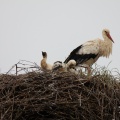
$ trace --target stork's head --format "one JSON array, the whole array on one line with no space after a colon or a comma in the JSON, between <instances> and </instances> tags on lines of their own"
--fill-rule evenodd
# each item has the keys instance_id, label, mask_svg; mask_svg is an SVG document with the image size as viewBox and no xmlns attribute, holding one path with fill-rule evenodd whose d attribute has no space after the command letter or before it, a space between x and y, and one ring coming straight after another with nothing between
<instances>
[{"instance_id":1,"label":"stork's head","mask_svg":"<svg viewBox=\"0 0 120 120\"><path fill-rule=\"evenodd\" d=\"M77 66L76 65L76 61L75 60L71 60L67 63L67 67L70 68Z\"/></svg>"},{"instance_id":2,"label":"stork's head","mask_svg":"<svg viewBox=\"0 0 120 120\"><path fill-rule=\"evenodd\" d=\"M105 40L106 40L106 37L114 43L114 42L110 34L110 31L107 29L103 29L102 34Z\"/></svg>"},{"instance_id":3,"label":"stork's head","mask_svg":"<svg viewBox=\"0 0 120 120\"><path fill-rule=\"evenodd\" d=\"M45 58L47 57L47 53L42 51L42 55L44 59Z\"/></svg>"},{"instance_id":4,"label":"stork's head","mask_svg":"<svg viewBox=\"0 0 120 120\"><path fill-rule=\"evenodd\" d=\"M57 61L53 63L53 67L52 68L53 70L57 70L63 68L63 65L61 61Z\"/></svg>"}]
</instances>

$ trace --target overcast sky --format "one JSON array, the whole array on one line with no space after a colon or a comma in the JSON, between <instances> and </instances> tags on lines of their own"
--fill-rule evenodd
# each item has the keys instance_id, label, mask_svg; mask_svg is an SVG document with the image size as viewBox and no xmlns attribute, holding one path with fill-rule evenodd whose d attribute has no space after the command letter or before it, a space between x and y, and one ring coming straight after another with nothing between
<instances>
[{"instance_id":1,"label":"overcast sky","mask_svg":"<svg viewBox=\"0 0 120 120\"><path fill-rule=\"evenodd\" d=\"M103 39L102 36L102 30L105 28L109 29L112 37L115 43L113 45L113 50L112 55L108 58L99 58L97 64L101 66L107 66L110 62L109 69L116 68L120 70L120 0L0 0L0 72L2 73L8 71L12 65L16 63L20 60L27 60L32 62L36 62L39 66L40 61L42 58L41 51L46 51L48 54L48 62L52 64L54 62L58 60L64 61L65 59L73 49L85 42L93 39L99 38Z\"/></svg>"}]
</instances>

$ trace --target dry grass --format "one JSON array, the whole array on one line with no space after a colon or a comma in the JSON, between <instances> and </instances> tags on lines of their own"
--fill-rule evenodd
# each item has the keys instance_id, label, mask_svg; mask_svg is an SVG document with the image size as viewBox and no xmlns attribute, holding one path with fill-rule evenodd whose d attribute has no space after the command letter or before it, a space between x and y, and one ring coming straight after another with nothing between
<instances>
[{"instance_id":1,"label":"dry grass","mask_svg":"<svg viewBox=\"0 0 120 120\"><path fill-rule=\"evenodd\" d=\"M0 119L3 120L59 120L114 120L119 120L120 116L120 82L116 80L116 77L112 76L109 71L103 69L98 71L94 71L94 75L88 80L86 76L82 76L69 73L51 72L46 71L42 73L36 72L31 72L23 75L14 76L16 75L0 75ZM118 79L120 80L119 76Z\"/></svg>"}]
</instances>

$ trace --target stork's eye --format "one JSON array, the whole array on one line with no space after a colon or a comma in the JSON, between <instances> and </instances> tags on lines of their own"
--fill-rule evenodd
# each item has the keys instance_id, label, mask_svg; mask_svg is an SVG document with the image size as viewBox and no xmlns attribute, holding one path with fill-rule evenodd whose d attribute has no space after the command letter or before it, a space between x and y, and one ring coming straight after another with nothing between
<instances>
[{"instance_id":1,"label":"stork's eye","mask_svg":"<svg viewBox=\"0 0 120 120\"><path fill-rule=\"evenodd\" d=\"M106 34L109 34L107 33L109 32L105 31Z\"/></svg>"}]
</instances>

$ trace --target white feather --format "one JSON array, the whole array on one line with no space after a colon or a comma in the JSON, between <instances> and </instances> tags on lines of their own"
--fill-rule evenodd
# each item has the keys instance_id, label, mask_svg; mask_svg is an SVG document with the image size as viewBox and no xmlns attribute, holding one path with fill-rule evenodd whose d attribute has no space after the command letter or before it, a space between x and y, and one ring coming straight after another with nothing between
<instances>
[{"instance_id":1,"label":"white feather","mask_svg":"<svg viewBox=\"0 0 120 120\"><path fill-rule=\"evenodd\" d=\"M82 47L78 52L77 54L98 54L99 52L99 41L97 40L90 40L92 41L88 41L82 45Z\"/></svg>"}]
</instances>

